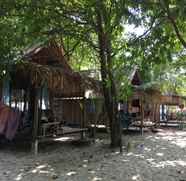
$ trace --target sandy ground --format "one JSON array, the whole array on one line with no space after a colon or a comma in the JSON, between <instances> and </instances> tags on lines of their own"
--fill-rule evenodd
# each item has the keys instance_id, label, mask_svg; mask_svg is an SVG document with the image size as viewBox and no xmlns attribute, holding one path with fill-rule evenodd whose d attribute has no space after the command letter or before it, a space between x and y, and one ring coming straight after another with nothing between
<instances>
[{"instance_id":1,"label":"sandy ground","mask_svg":"<svg viewBox=\"0 0 186 181\"><path fill-rule=\"evenodd\" d=\"M156 134L150 133L145 133L143 137L138 134L123 135L123 139L125 143L124 151L121 155L117 150L110 150L108 144L108 139L106 135L100 134L95 144L88 145L84 144L78 145L68 141L63 142L65 139L60 142L53 144L41 145L40 153L36 157L26 150L17 149L13 146L0 149L0 181L50 181L54 180L59 181L131 181L135 180L138 181L186 181L186 131L181 131L165 130ZM126 147L128 147L128 152L126 148Z\"/></svg>"}]
</instances>

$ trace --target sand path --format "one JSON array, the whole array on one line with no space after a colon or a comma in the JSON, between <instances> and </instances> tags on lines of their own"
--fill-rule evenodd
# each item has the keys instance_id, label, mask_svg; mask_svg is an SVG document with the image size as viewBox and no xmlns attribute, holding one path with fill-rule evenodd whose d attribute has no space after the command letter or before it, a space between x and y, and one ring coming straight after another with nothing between
<instances>
[{"instance_id":1,"label":"sand path","mask_svg":"<svg viewBox=\"0 0 186 181\"><path fill-rule=\"evenodd\" d=\"M80 146L74 145L70 143L53 144L42 147L40 152L37 157L28 152L17 150L11 150L6 148L0 150L0 181L49 181L53 180L60 181L134 181L132 180L141 181L186 181L186 131L177 131L168 130L155 134L145 133L143 137L139 135L122 135L126 145L130 141L130 147L128 152L124 151L123 154L118 153L117 150L112 150L108 149L108 139L106 135L101 134L99 139L97 139L95 144Z\"/></svg>"}]
</instances>

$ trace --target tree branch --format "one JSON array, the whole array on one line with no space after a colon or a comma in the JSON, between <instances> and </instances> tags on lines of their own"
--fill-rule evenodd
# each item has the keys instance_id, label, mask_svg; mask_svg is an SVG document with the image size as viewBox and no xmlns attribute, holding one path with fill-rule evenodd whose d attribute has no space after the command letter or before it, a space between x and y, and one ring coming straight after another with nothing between
<instances>
[{"instance_id":1,"label":"tree branch","mask_svg":"<svg viewBox=\"0 0 186 181\"><path fill-rule=\"evenodd\" d=\"M151 32L151 31L154 27L155 22L157 18L158 17L154 17L150 26L143 34L137 37L133 40L131 40L133 41L129 43L128 46L130 46L134 44L139 40L143 38L145 36L150 32ZM117 53L119 51L123 49L126 45L125 44L116 50L118 51L113 54L112 55L113 58Z\"/></svg>"},{"instance_id":2,"label":"tree branch","mask_svg":"<svg viewBox=\"0 0 186 181\"><path fill-rule=\"evenodd\" d=\"M74 45L70 50L66 51L64 56L67 56L68 57L73 54L73 53L76 48L80 43L80 41L77 41Z\"/></svg>"},{"instance_id":3,"label":"tree branch","mask_svg":"<svg viewBox=\"0 0 186 181\"><path fill-rule=\"evenodd\" d=\"M62 33L64 35L68 36L72 36L78 38L78 39L83 41L84 42L88 43L93 49L97 51L100 48L95 44L93 42L88 35L88 33L89 33L91 29L87 29L86 32L79 33L71 31L66 30L63 28L55 28L57 29L53 29L48 31L46 31L41 34L44 34L48 36L50 36Z\"/></svg>"},{"instance_id":4,"label":"tree branch","mask_svg":"<svg viewBox=\"0 0 186 181\"><path fill-rule=\"evenodd\" d=\"M167 14L167 17L170 22L172 25L176 34L176 35L183 46L185 49L186 47L186 42L181 34L179 29L177 25L175 20L174 19L171 15L170 8L169 10L169 5L163 0L163 4L165 5L164 10Z\"/></svg>"}]
</instances>

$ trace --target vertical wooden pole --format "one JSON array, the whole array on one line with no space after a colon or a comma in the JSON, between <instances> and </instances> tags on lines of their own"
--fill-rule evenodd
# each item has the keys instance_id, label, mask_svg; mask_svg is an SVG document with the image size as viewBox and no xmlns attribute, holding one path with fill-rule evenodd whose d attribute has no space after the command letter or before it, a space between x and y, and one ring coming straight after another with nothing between
<instances>
[{"instance_id":1,"label":"vertical wooden pole","mask_svg":"<svg viewBox=\"0 0 186 181\"><path fill-rule=\"evenodd\" d=\"M12 104L11 106L12 100L12 86L9 80L9 105L11 108Z\"/></svg>"},{"instance_id":2,"label":"vertical wooden pole","mask_svg":"<svg viewBox=\"0 0 186 181\"><path fill-rule=\"evenodd\" d=\"M38 119L41 120L42 114L42 107L43 93L43 86L42 89L41 87L39 91L38 89L39 94L38 97L39 95L38 99L40 100L39 108L39 111L38 116L39 114ZM39 121L38 126L39 129L41 125L41 124Z\"/></svg>"},{"instance_id":3,"label":"vertical wooden pole","mask_svg":"<svg viewBox=\"0 0 186 181\"><path fill-rule=\"evenodd\" d=\"M162 109L161 108L162 117L163 122L165 119L165 105L163 103L161 107Z\"/></svg>"},{"instance_id":4,"label":"vertical wooden pole","mask_svg":"<svg viewBox=\"0 0 186 181\"><path fill-rule=\"evenodd\" d=\"M39 97L40 103L39 107L41 112L42 109L42 98L43 100L42 94L43 92L43 88L40 89L40 95Z\"/></svg>"},{"instance_id":5,"label":"vertical wooden pole","mask_svg":"<svg viewBox=\"0 0 186 181\"><path fill-rule=\"evenodd\" d=\"M35 155L37 155L38 151L38 137L37 139L38 133L38 122L39 124L38 117L38 97L39 89L34 89L34 98L33 96L34 103L34 107L33 111L34 110L33 122L32 126L33 124L32 131L32 150Z\"/></svg>"},{"instance_id":6,"label":"vertical wooden pole","mask_svg":"<svg viewBox=\"0 0 186 181\"><path fill-rule=\"evenodd\" d=\"M161 124L160 123L160 105L161 104L157 103L157 107L156 111L157 117L157 125Z\"/></svg>"},{"instance_id":7,"label":"vertical wooden pole","mask_svg":"<svg viewBox=\"0 0 186 181\"><path fill-rule=\"evenodd\" d=\"M86 107L86 101L85 103L86 99L87 98L83 97L82 104L82 113L81 124L81 128L85 128L86 116L86 110L85 105ZM83 134L85 134L83 130L81 133L81 139L84 139L85 137L85 135Z\"/></svg>"},{"instance_id":8,"label":"vertical wooden pole","mask_svg":"<svg viewBox=\"0 0 186 181\"><path fill-rule=\"evenodd\" d=\"M141 99L141 134L143 137L143 131L144 121L143 123L144 119L144 112L143 99Z\"/></svg>"},{"instance_id":9,"label":"vertical wooden pole","mask_svg":"<svg viewBox=\"0 0 186 181\"><path fill-rule=\"evenodd\" d=\"M154 118L156 126L157 124L157 103L155 103L154 114Z\"/></svg>"},{"instance_id":10,"label":"vertical wooden pole","mask_svg":"<svg viewBox=\"0 0 186 181\"><path fill-rule=\"evenodd\" d=\"M87 98L83 97L83 127L87 126L86 123L87 123L86 120L86 99Z\"/></svg>"},{"instance_id":11,"label":"vertical wooden pole","mask_svg":"<svg viewBox=\"0 0 186 181\"><path fill-rule=\"evenodd\" d=\"M96 100L92 98L92 103L94 104L92 104L94 108L94 113L93 111L94 119L94 124L93 137L94 141L95 140L97 127L98 118L99 112L99 104L98 106L99 102L97 102L98 101L99 100ZM96 102L98 104L94 103Z\"/></svg>"},{"instance_id":12,"label":"vertical wooden pole","mask_svg":"<svg viewBox=\"0 0 186 181\"><path fill-rule=\"evenodd\" d=\"M23 95L24 93L23 97L23 101L24 105L23 106L23 111L24 115L27 107L27 91L29 90L24 90L24 91Z\"/></svg>"},{"instance_id":13,"label":"vertical wooden pole","mask_svg":"<svg viewBox=\"0 0 186 181\"><path fill-rule=\"evenodd\" d=\"M3 85L4 87L3 82L4 81L0 80L0 101L2 101L2 98L3 94L2 96L3 92Z\"/></svg>"}]
</instances>

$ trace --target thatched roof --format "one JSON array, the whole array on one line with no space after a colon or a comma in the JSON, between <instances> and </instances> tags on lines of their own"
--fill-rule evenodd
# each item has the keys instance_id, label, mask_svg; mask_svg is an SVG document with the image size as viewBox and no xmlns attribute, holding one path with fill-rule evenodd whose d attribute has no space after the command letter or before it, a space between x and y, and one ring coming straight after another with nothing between
<instances>
[{"instance_id":1,"label":"thatched roof","mask_svg":"<svg viewBox=\"0 0 186 181\"><path fill-rule=\"evenodd\" d=\"M81 76L77 73L71 73L63 71L63 69L59 67L50 66L46 65L40 65L35 63L27 62L22 62L14 65L13 69L11 73L12 81L14 86L18 88L25 88L25 89L29 87L39 88L45 85L51 90L49 91L57 92L61 92L61 94L68 96L82 96L84 91L82 85L82 81Z\"/></svg>"},{"instance_id":2,"label":"thatched roof","mask_svg":"<svg viewBox=\"0 0 186 181\"><path fill-rule=\"evenodd\" d=\"M133 85L141 85L143 82L140 75L139 70L140 69L136 66L135 66L131 73L128 75L129 82Z\"/></svg>"},{"instance_id":3,"label":"thatched roof","mask_svg":"<svg viewBox=\"0 0 186 181\"><path fill-rule=\"evenodd\" d=\"M23 61L21 61L13 65L13 67L10 73L12 80L13 86L16 88L21 88L26 89L30 87L36 88L40 88L45 85L47 85L48 89L53 92L58 96L75 97L79 97L84 96L84 94L87 89L91 89L95 91L100 91L100 87L98 82L93 79L89 78L85 76L81 76L78 72L74 72L69 65L66 59L65 60L64 52L63 48L53 41L50 41L48 45L38 44L27 50L23 57Z\"/></svg>"},{"instance_id":4,"label":"thatched roof","mask_svg":"<svg viewBox=\"0 0 186 181\"><path fill-rule=\"evenodd\" d=\"M24 51L23 60L42 65L60 66L62 68L66 71L71 72L73 72L72 68L69 65L66 59L63 46L61 45L60 45L53 40L50 41L46 43L38 43L32 46L26 50Z\"/></svg>"}]
</instances>

